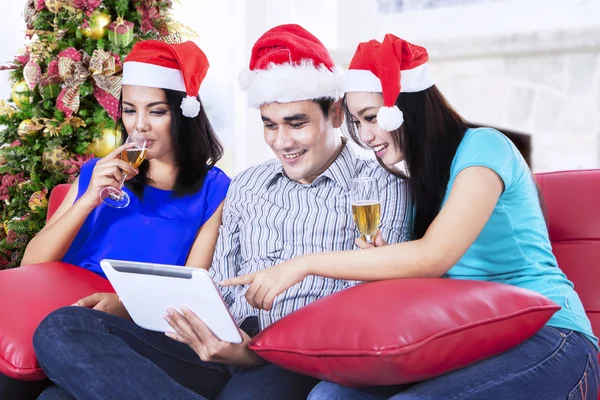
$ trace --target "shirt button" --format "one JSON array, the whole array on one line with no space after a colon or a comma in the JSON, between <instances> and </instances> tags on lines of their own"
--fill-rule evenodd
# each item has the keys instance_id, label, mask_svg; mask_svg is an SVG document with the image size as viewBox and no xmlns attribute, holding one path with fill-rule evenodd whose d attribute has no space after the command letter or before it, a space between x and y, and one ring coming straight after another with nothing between
<instances>
[{"instance_id":1,"label":"shirt button","mask_svg":"<svg viewBox=\"0 0 600 400\"><path fill-rule=\"evenodd\" d=\"M285 247L286 250L291 250L292 248L293 247L289 244L285 245Z\"/></svg>"}]
</instances>

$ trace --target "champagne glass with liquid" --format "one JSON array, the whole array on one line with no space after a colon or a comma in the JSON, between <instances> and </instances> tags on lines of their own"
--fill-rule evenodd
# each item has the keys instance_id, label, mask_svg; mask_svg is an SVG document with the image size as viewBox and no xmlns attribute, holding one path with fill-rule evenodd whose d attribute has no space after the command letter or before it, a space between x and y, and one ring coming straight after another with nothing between
<instances>
[{"instance_id":1,"label":"champagne glass with liquid","mask_svg":"<svg viewBox=\"0 0 600 400\"><path fill-rule=\"evenodd\" d=\"M125 143L133 143L134 145L122 151L121 155L121 159L132 165L134 168L138 168L145 158L148 150L147 147L146 138L135 129L128 137ZM121 181L119 185L119 189L112 187L105 187L100 192L100 197L105 204L114 208L123 208L128 206L130 202L130 197L126 192L122 190L125 181L127 177L127 173L123 172Z\"/></svg>"},{"instance_id":2,"label":"champagne glass with liquid","mask_svg":"<svg viewBox=\"0 0 600 400\"><path fill-rule=\"evenodd\" d=\"M380 224L380 207L379 192L377 182L374 178L368 177L352 179L351 186L351 199L352 211L355 222L360 233L364 237L367 242L371 244Z\"/></svg>"}]
</instances>

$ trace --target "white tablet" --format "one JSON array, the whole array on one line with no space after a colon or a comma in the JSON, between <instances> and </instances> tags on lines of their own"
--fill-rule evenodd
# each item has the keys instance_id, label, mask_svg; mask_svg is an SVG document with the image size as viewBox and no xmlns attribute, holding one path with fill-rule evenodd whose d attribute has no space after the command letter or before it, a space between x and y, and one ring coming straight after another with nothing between
<instances>
[{"instance_id":1,"label":"white tablet","mask_svg":"<svg viewBox=\"0 0 600 400\"><path fill-rule=\"evenodd\" d=\"M174 330L164 319L168 308L179 310L182 305L193 311L208 327L218 339L232 343L242 343L242 337L237 326L213 281L206 270L197 268L115 260L101 260L101 267L135 323L145 329L162 332Z\"/></svg>"}]
</instances>

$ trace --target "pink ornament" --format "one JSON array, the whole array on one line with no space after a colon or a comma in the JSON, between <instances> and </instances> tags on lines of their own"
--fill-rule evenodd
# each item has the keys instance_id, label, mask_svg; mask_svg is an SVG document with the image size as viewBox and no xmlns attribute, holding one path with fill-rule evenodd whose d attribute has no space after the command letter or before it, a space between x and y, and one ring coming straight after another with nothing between
<instances>
[{"instance_id":1,"label":"pink ornament","mask_svg":"<svg viewBox=\"0 0 600 400\"><path fill-rule=\"evenodd\" d=\"M31 57L30 59L23 69L23 73L24 79L28 86L30 90L33 90L40 81L42 74L40 65Z\"/></svg>"}]
</instances>

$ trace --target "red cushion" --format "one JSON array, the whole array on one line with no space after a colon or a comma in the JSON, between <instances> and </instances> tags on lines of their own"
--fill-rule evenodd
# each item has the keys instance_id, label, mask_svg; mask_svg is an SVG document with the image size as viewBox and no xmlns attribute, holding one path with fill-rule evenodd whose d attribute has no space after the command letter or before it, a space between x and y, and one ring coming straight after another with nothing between
<instances>
[{"instance_id":1,"label":"red cushion","mask_svg":"<svg viewBox=\"0 0 600 400\"><path fill-rule=\"evenodd\" d=\"M363 284L326 297L296 311L260 332L250 343L250 348L266 360L293 371L350 386L399 384L423 380L463 367L482 359L502 352L522 342L537 332L560 307L550 300L534 292L509 285L487 282L437 278L390 280Z\"/></svg>"},{"instance_id":2,"label":"red cushion","mask_svg":"<svg viewBox=\"0 0 600 400\"><path fill-rule=\"evenodd\" d=\"M107 280L87 270L61 262L50 262L41 264L24 266L18 268L0 271L0 372L11 377L22 380L38 380L46 377L36 360L32 344L33 333L43 318L52 311L66 305L70 305L82 298L97 292L115 292Z\"/></svg>"},{"instance_id":3,"label":"red cushion","mask_svg":"<svg viewBox=\"0 0 600 400\"><path fill-rule=\"evenodd\" d=\"M52 189L48 204L47 215L46 220L49 220L51 217L61 204L69 190L71 186L70 184L59 184Z\"/></svg>"}]
</instances>

